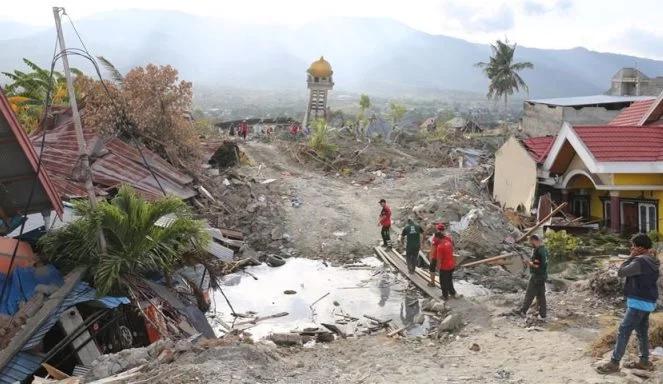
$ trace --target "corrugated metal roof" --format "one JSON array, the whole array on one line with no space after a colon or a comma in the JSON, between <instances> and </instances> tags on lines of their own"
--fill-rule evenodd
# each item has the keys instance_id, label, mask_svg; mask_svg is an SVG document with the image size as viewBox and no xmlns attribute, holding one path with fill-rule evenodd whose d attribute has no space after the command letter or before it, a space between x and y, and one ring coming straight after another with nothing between
<instances>
[{"instance_id":1,"label":"corrugated metal roof","mask_svg":"<svg viewBox=\"0 0 663 384\"><path fill-rule=\"evenodd\" d=\"M21 382L32 375L35 371L39 369L43 360L41 356L22 351L16 354L12 360L7 364L0 375L0 384L13 384L17 382Z\"/></svg>"},{"instance_id":2,"label":"corrugated metal roof","mask_svg":"<svg viewBox=\"0 0 663 384\"><path fill-rule=\"evenodd\" d=\"M38 155L31 144L27 135L16 118L4 94L0 90L0 164L4 165L0 170L0 202L3 208L11 214L15 211L22 213L27 203L36 173L38 164ZM62 204L55 187L42 164L42 168L38 175L39 184L33 195L29 212L38 212L46 208L53 208L58 215L62 214Z\"/></svg>"},{"instance_id":3,"label":"corrugated metal roof","mask_svg":"<svg viewBox=\"0 0 663 384\"><path fill-rule=\"evenodd\" d=\"M622 96L600 95L594 95L590 96L584 96L560 98L536 99L527 100L528 103L567 107L578 106L586 106L610 104L631 102L654 99L654 97L648 96Z\"/></svg>"},{"instance_id":4,"label":"corrugated metal roof","mask_svg":"<svg viewBox=\"0 0 663 384\"><path fill-rule=\"evenodd\" d=\"M65 310L80 303L87 302L93 302L97 305L106 308L114 308L122 304L127 304L131 301L125 297L96 297L96 290L92 288L85 282L79 282L68 294L61 304L55 309L41 326L34 332L32 336L22 347L22 351L13 357L0 373L0 384L10 384L15 382L24 380L34 373L43 361L42 357L27 352L40 344L48 331L59 321L60 317Z\"/></svg>"},{"instance_id":5,"label":"corrugated metal roof","mask_svg":"<svg viewBox=\"0 0 663 384\"><path fill-rule=\"evenodd\" d=\"M163 195L158 184L145 164L137 149L131 144L127 143L116 137L103 137L90 128L84 127L84 136L87 143L94 183L97 195L106 195L105 190L117 187L123 183L131 185L140 193L149 198L155 198ZM87 196L83 181L76 179L75 175L79 160L78 151L73 124L70 117L64 116L63 121L46 133L43 157L44 167L53 180L61 198L67 199ZM196 196L197 192L189 185L194 181L192 177L180 171L155 153L143 147L142 152L166 193L185 199ZM31 141L38 152L41 145L41 135L34 135Z\"/></svg>"}]
</instances>

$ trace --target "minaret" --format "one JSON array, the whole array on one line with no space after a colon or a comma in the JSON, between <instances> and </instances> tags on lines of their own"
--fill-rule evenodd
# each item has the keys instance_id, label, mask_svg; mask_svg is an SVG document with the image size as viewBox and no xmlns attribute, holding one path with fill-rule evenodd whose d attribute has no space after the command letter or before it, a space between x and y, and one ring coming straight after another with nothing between
<instances>
[{"instance_id":1,"label":"minaret","mask_svg":"<svg viewBox=\"0 0 663 384\"><path fill-rule=\"evenodd\" d=\"M330 64L321 56L319 60L313 62L307 71L307 84L309 91L309 95L306 114L304 118L303 127L308 128L311 121L320 118L327 119L327 97L328 91L333 89L334 84L332 78L333 72Z\"/></svg>"}]
</instances>

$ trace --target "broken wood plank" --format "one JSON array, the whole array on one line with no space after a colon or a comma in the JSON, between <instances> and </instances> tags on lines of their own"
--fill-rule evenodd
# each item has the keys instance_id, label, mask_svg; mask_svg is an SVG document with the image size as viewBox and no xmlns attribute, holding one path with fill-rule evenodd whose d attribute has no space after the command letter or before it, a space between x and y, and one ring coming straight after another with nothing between
<instances>
[{"instance_id":1,"label":"broken wood plank","mask_svg":"<svg viewBox=\"0 0 663 384\"><path fill-rule=\"evenodd\" d=\"M362 316L374 322L375 322L384 326L388 325L392 320L393 319L383 320L365 314Z\"/></svg>"},{"instance_id":2,"label":"broken wood plank","mask_svg":"<svg viewBox=\"0 0 663 384\"><path fill-rule=\"evenodd\" d=\"M459 266L460 267L469 267L483 264L503 259L514 256L516 254L514 253L506 253L504 254L484 259L477 261L464 264Z\"/></svg>"},{"instance_id":3,"label":"broken wood plank","mask_svg":"<svg viewBox=\"0 0 663 384\"><path fill-rule=\"evenodd\" d=\"M282 312L271 315L261 317L257 317L251 320L240 322L235 324L235 326L239 326L249 324L256 324L257 322L269 319L284 317L289 315L289 313L287 312Z\"/></svg>"},{"instance_id":4,"label":"broken wood plank","mask_svg":"<svg viewBox=\"0 0 663 384\"><path fill-rule=\"evenodd\" d=\"M34 333L61 304L67 296L84 275L86 268L82 267L78 267L65 276L63 285L54 292L44 303L40 310L32 317L28 319L26 323L16 335L11 340L7 346L0 351L0 372L9 363L16 353L20 351L25 343L31 338Z\"/></svg>"},{"instance_id":5,"label":"broken wood plank","mask_svg":"<svg viewBox=\"0 0 663 384\"><path fill-rule=\"evenodd\" d=\"M336 325L324 323L321 323L321 325L339 336L344 339L347 338L347 335L338 327Z\"/></svg>"},{"instance_id":6,"label":"broken wood plank","mask_svg":"<svg viewBox=\"0 0 663 384\"><path fill-rule=\"evenodd\" d=\"M112 376L97 380L87 383L88 384L106 384L119 382L127 380L135 377L140 375L141 373L140 371L147 365L145 364L139 366L117 374Z\"/></svg>"},{"instance_id":7,"label":"broken wood plank","mask_svg":"<svg viewBox=\"0 0 663 384\"><path fill-rule=\"evenodd\" d=\"M561 204L556 208L549 214L537 223L524 234L519 238L515 242L518 243L524 240L530 235L537 229L546 222L558 212L567 206L567 202L565 202Z\"/></svg>"},{"instance_id":8,"label":"broken wood plank","mask_svg":"<svg viewBox=\"0 0 663 384\"><path fill-rule=\"evenodd\" d=\"M402 327L401 327L392 331L387 334L387 337L392 337L398 334L400 334L406 330L407 328L408 327L404 326Z\"/></svg>"},{"instance_id":9,"label":"broken wood plank","mask_svg":"<svg viewBox=\"0 0 663 384\"><path fill-rule=\"evenodd\" d=\"M71 377L69 375L59 370L51 365L46 363L41 363L42 367L47 371L48 376L52 377L52 379L57 380L63 380Z\"/></svg>"},{"instance_id":10,"label":"broken wood plank","mask_svg":"<svg viewBox=\"0 0 663 384\"><path fill-rule=\"evenodd\" d=\"M374 248L376 255L396 268L401 274L409 279L418 288L430 297L439 298L441 292L433 287L428 286L429 279L428 276L428 271L417 267L415 274L409 274L406 262L404 257L395 251L391 252L387 252L379 246ZM439 288L439 281L435 283Z\"/></svg>"},{"instance_id":11,"label":"broken wood plank","mask_svg":"<svg viewBox=\"0 0 663 384\"><path fill-rule=\"evenodd\" d=\"M90 367L97 358L102 355L88 330L86 328L77 338L72 341L72 346L77 350L76 355L80 363L84 366ZM82 317L77 308L75 306L64 311L60 317L60 324L67 335L73 334L84 322Z\"/></svg>"}]
</instances>

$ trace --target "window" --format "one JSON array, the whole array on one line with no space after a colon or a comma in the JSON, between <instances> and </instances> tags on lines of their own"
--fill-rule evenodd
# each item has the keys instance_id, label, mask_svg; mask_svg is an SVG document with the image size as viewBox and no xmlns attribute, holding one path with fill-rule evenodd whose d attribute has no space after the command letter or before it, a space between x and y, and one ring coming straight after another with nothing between
<instances>
[{"instance_id":1,"label":"window","mask_svg":"<svg viewBox=\"0 0 663 384\"><path fill-rule=\"evenodd\" d=\"M320 79L318 78L320 77L315 77L314 80L315 83L318 83Z\"/></svg>"},{"instance_id":2,"label":"window","mask_svg":"<svg viewBox=\"0 0 663 384\"><path fill-rule=\"evenodd\" d=\"M639 213L639 232L645 233L657 230L657 218L656 205L649 203L638 203Z\"/></svg>"},{"instance_id":3,"label":"window","mask_svg":"<svg viewBox=\"0 0 663 384\"><path fill-rule=\"evenodd\" d=\"M611 202L608 200L604 200L603 203L603 214L604 226L610 229L612 224L611 219L611 214L612 216L611 207Z\"/></svg>"},{"instance_id":4,"label":"window","mask_svg":"<svg viewBox=\"0 0 663 384\"><path fill-rule=\"evenodd\" d=\"M573 197L572 206L572 213L578 217L589 218L589 202L588 197L584 196Z\"/></svg>"}]
</instances>

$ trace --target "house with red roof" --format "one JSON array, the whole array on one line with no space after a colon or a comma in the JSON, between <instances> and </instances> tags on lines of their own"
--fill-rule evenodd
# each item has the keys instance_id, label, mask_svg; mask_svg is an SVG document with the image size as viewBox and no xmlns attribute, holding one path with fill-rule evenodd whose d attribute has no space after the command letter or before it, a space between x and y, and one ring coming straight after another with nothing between
<instances>
[{"instance_id":1,"label":"house with red roof","mask_svg":"<svg viewBox=\"0 0 663 384\"><path fill-rule=\"evenodd\" d=\"M592 125L575 125L565 122L549 148L541 167L541 181L561 192L561 200L568 202L570 211L577 216L599 220L606 227L616 232L643 233L654 231L663 233L660 223L663 216L663 143L663 93L655 100L638 101L626 108L608 124Z\"/></svg>"},{"instance_id":2,"label":"house with red roof","mask_svg":"<svg viewBox=\"0 0 663 384\"><path fill-rule=\"evenodd\" d=\"M542 136L523 139L511 138L496 152L493 197L506 208L519 209L527 214L535 206L540 196L549 192L554 201L567 203L567 210L570 214L600 223L616 232L634 233L656 231L663 234L663 227L660 223L663 216L663 132L663 93L656 99L638 100L622 110L608 123L585 125L565 121L555 136Z\"/></svg>"}]
</instances>

